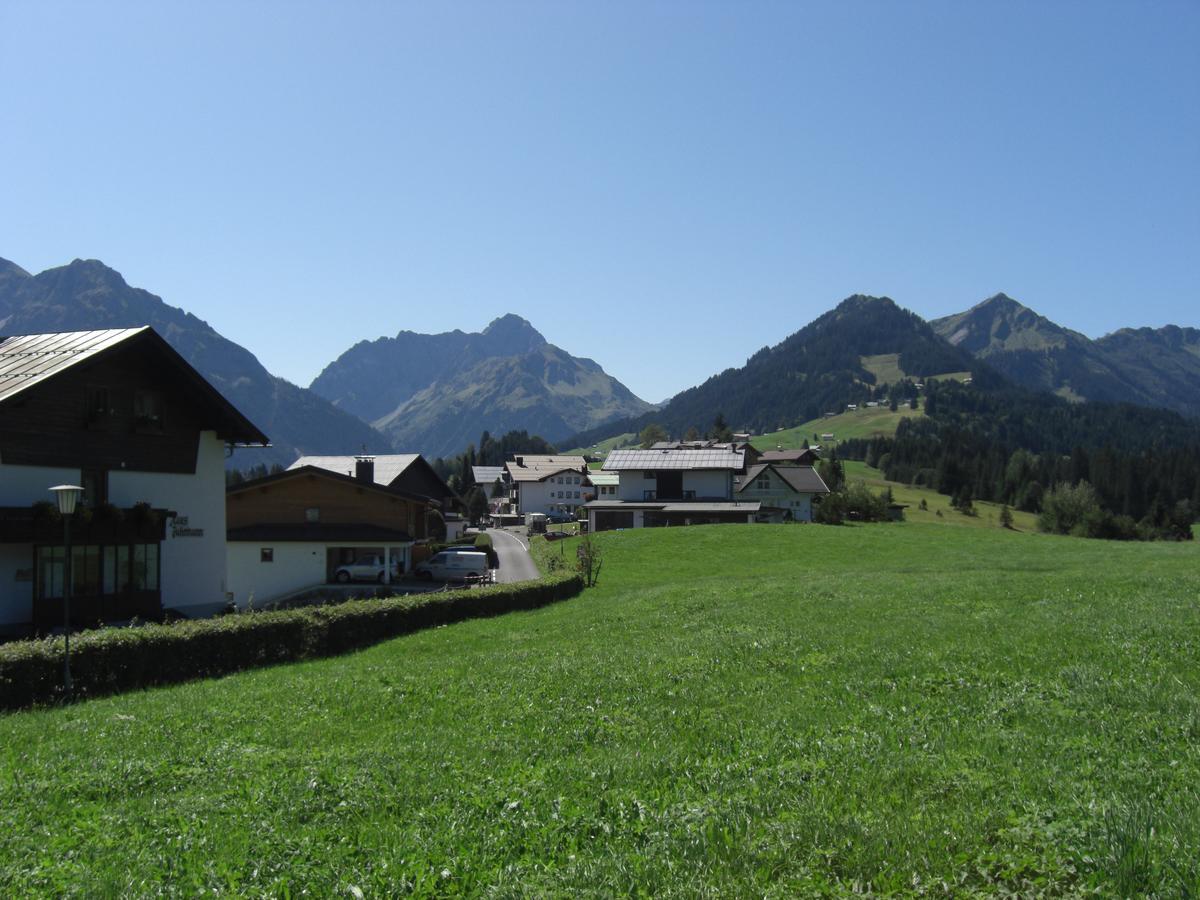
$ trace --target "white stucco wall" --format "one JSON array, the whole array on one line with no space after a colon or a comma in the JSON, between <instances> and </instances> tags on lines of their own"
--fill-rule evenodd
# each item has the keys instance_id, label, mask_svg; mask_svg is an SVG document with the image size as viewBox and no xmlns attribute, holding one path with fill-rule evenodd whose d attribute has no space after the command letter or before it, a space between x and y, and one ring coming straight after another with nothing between
<instances>
[{"instance_id":1,"label":"white stucco wall","mask_svg":"<svg viewBox=\"0 0 1200 900\"><path fill-rule=\"evenodd\" d=\"M324 543L258 541L254 542L230 541L227 546L228 570L228 590L233 593L234 603L241 609L246 609L252 596L255 606L261 606L279 597L325 582L327 551ZM261 562L261 549L269 546L273 551L273 562Z\"/></svg>"},{"instance_id":2,"label":"white stucco wall","mask_svg":"<svg viewBox=\"0 0 1200 900\"><path fill-rule=\"evenodd\" d=\"M32 595L33 583L31 579L33 567L33 544L0 544L0 626L27 623L32 620ZM22 573L22 580L18 580L18 572Z\"/></svg>"},{"instance_id":3,"label":"white stucco wall","mask_svg":"<svg viewBox=\"0 0 1200 900\"><path fill-rule=\"evenodd\" d=\"M28 623L32 618L33 580L17 580L18 574L33 573L33 544L0 544L0 625ZM56 502L48 489L53 486L66 483L79 484L80 470L29 466L4 466L0 459L0 506L27 507L38 501Z\"/></svg>"},{"instance_id":4,"label":"white stucco wall","mask_svg":"<svg viewBox=\"0 0 1200 900\"><path fill-rule=\"evenodd\" d=\"M50 487L62 484L80 484L81 470L31 466L5 466L0 459L0 506L25 507L39 501L55 503L55 498L49 491Z\"/></svg>"},{"instance_id":5,"label":"white stucco wall","mask_svg":"<svg viewBox=\"0 0 1200 900\"><path fill-rule=\"evenodd\" d=\"M790 511L794 520L807 522L812 520L812 500L813 494L797 492L773 471L767 470L771 485L765 489L757 487L757 479L738 494L739 499L762 502L763 507L773 507Z\"/></svg>"},{"instance_id":6,"label":"white stucco wall","mask_svg":"<svg viewBox=\"0 0 1200 900\"><path fill-rule=\"evenodd\" d=\"M725 470L707 471L683 471L682 486L684 491L694 491L696 499L731 499L731 474ZM626 470L619 473L618 499L639 502L644 500L644 492L656 490L657 480L646 479L644 471Z\"/></svg>"},{"instance_id":7,"label":"white stucco wall","mask_svg":"<svg viewBox=\"0 0 1200 900\"><path fill-rule=\"evenodd\" d=\"M212 431L205 431L200 436L195 475L137 472L113 470L109 475L109 502L120 507L128 507L142 501L177 512L179 519L167 521L166 536L161 547L161 595L164 608L173 608L193 617L210 615L224 608L226 586L224 444ZM188 534L184 531L202 531L202 535Z\"/></svg>"},{"instance_id":8,"label":"white stucco wall","mask_svg":"<svg viewBox=\"0 0 1200 900\"><path fill-rule=\"evenodd\" d=\"M111 470L108 481L109 503L126 508L140 502L176 511L186 522L168 520L165 539L161 547L161 594L164 607L179 609L189 615L209 615L225 605L225 529L224 442L210 431L200 433L195 475ZM47 488L62 483L81 484L80 469L0 465L0 506L26 506L40 500L54 501ZM0 545L0 622L18 607L25 622L29 620L32 584L14 582L16 568L28 569L32 564L32 553L28 545ZM183 529L203 534L184 536Z\"/></svg>"},{"instance_id":9,"label":"white stucco wall","mask_svg":"<svg viewBox=\"0 0 1200 900\"><path fill-rule=\"evenodd\" d=\"M519 487L520 497L519 511L521 515L531 512L550 513L559 513L561 504L577 507L584 505L583 493L591 492L592 488L583 484L583 475L576 472L553 476L544 482L522 482ZM562 498L557 497L559 490L564 494ZM560 476L564 483L557 483ZM577 484L573 480L577 478L581 481ZM569 478L571 483L566 483Z\"/></svg>"}]
</instances>

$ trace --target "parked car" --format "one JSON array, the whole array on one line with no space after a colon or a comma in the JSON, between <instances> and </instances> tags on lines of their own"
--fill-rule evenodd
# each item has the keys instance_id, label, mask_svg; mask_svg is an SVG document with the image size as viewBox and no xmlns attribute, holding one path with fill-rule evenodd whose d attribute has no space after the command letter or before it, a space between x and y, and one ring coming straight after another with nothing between
<instances>
[{"instance_id":1,"label":"parked car","mask_svg":"<svg viewBox=\"0 0 1200 900\"><path fill-rule=\"evenodd\" d=\"M488 558L486 553L472 550L442 550L427 560L418 564L414 569L416 576L427 580L464 581L470 578L486 578L488 574Z\"/></svg>"},{"instance_id":2,"label":"parked car","mask_svg":"<svg viewBox=\"0 0 1200 900\"><path fill-rule=\"evenodd\" d=\"M340 566L335 570L334 577L338 583L348 583L352 581L371 581L383 583L385 570L384 558L380 555L368 555L360 557L351 563ZM398 578L400 574L400 559L392 558L392 579Z\"/></svg>"},{"instance_id":3,"label":"parked car","mask_svg":"<svg viewBox=\"0 0 1200 900\"><path fill-rule=\"evenodd\" d=\"M548 522L554 524L568 524L576 521L575 517L564 513L549 513L547 517Z\"/></svg>"}]
</instances>

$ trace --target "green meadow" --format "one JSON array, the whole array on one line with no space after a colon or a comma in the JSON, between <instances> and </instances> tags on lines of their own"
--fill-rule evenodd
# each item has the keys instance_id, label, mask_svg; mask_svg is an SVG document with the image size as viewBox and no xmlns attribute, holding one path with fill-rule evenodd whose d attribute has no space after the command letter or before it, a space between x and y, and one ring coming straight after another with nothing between
<instances>
[{"instance_id":1,"label":"green meadow","mask_svg":"<svg viewBox=\"0 0 1200 900\"><path fill-rule=\"evenodd\" d=\"M886 406L845 411L833 416L815 419L790 428L758 436L750 441L758 450L772 450L778 448L800 448L806 439L810 444L819 443L822 447L833 446L842 441L858 438L887 437L894 436L899 422L906 418L916 417L924 415L923 411L902 406L894 413ZM834 433L834 441L820 440L819 434Z\"/></svg>"},{"instance_id":2,"label":"green meadow","mask_svg":"<svg viewBox=\"0 0 1200 900\"><path fill-rule=\"evenodd\" d=\"M1194 896L1200 888L1200 556L1195 544L1116 544L990 529L908 523L864 526L717 526L606 533L600 584L577 598L537 611L468 622L395 639L350 655L0 718L0 895L378 896L415 895L562 896L1130 895ZM552 549L572 559L574 539Z\"/></svg>"}]
</instances>

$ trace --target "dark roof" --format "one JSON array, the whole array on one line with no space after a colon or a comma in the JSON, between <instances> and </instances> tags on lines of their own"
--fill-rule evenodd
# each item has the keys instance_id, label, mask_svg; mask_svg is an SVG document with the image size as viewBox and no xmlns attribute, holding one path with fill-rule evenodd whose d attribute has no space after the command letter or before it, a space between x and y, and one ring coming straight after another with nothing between
<instances>
[{"instance_id":1,"label":"dark roof","mask_svg":"<svg viewBox=\"0 0 1200 900\"><path fill-rule=\"evenodd\" d=\"M762 451L759 459L764 462L802 464L808 464L819 458L818 453L810 448L792 449Z\"/></svg>"},{"instance_id":2,"label":"dark roof","mask_svg":"<svg viewBox=\"0 0 1200 900\"><path fill-rule=\"evenodd\" d=\"M771 469L797 493L829 493L829 489L812 466L786 466L770 463L762 463L750 467L735 486L735 492L743 492L764 470Z\"/></svg>"},{"instance_id":3,"label":"dark roof","mask_svg":"<svg viewBox=\"0 0 1200 900\"><path fill-rule=\"evenodd\" d=\"M301 467L291 468L281 472L227 486L227 496L238 493L263 487L302 476L317 477L350 485L382 495L425 502L431 502L433 498L385 486L377 483L365 481L314 465L306 465Z\"/></svg>"},{"instance_id":4,"label":"dark roof","mask_svg":"<svg viewBox=\"0 0 1200 900\"><path fill-rule=\"evenodd\" d=\"M228 529L227 540L232 541L329 542L376 543L382 542L413 543L412 537L405 531L370 524L300 523L258 524Z\"/></svg>"},{"instance_id":5,"label":"dark roof","mask_svg":"<svg viewBox=\"0 0 1200 900\"><path fill-rule=\"evenodd\" d=\"M212 419L208 422L223 440L246 445L267 446L270 440L192 366L164 339L148 326L135 328L111 329L0 337L0 405L30 388L52 379L66 370L119 348L123 349L138 345L148 345L166 357L182 376L187 384L197 392Z\"/></svg>"}]
</instances>

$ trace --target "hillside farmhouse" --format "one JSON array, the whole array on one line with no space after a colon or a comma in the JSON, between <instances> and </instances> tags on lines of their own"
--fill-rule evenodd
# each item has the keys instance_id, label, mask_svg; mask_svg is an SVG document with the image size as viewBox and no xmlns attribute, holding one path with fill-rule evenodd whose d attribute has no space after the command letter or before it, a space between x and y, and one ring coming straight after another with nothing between
<instances>
[{"instance_id":1,"label":"hillside farmhouse","mask_svg":"<svg viewBox=\"0 0 1200 900\"><path fill-rule=\"evenodd\" d=\"M161 619L166 607L188 616L209 615L226 605L224 459L236 446L265 446L269 439L222 396L151 328L138 328L17 336L0 339L0 630L12 634L42 631L61 625L66 564L63 525L48 489L61 484L82 485L84 492L72 522L72 623L83 625L130 618Z\"/></svg>"}]
</instances>

